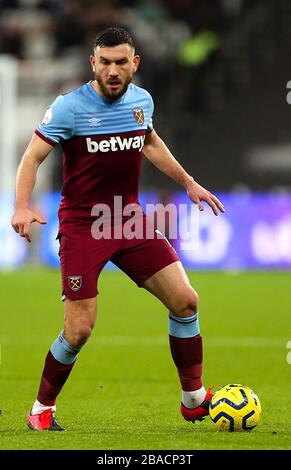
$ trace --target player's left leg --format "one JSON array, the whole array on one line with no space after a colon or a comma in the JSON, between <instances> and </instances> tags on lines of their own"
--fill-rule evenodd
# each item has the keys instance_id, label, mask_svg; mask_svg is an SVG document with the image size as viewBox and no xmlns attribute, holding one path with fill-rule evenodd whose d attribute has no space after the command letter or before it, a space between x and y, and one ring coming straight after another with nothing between
<instances>
[{"instance_id":1,"label":"player's left leg","mask_svg":"<svg viewBox=\"0 0 291 470\"><path fill-rule=\"evenodd\" d=\"M178 372L182 389L182 395L181 412L184 418L189 421L202 420L204 416L209 415L209 400L212 395L210 390L206 391L202 382L202 368L203 356L202 339L200 332L198 314L198 295L192 287L180 261L175 261L154 274L143 283L143 287L160 299L169 310L169 337L171 353Z\"/></svg>"},{"instance_id":2,"label":"player's left leg","mask_svg":"<svg viewBox=\"0 0 291 470\"><path fill-rule=\"evenodd\" d=\"M177 254L166 238L159 231L154 230L154 237L135 240L125 239L121 249L111 260L141 287L143 287L160 299L170 312L169 319L169 337L172 356L177 368L182 388L182 398L181 411L185 419L192 421L202 418L209 413L209 399L212 394L204 389L202 382L202 338L200 334L198 315L198 295L191 286L187 276ZM149 222L144 218L145 225Z\"/></svg>"}]
</instances>

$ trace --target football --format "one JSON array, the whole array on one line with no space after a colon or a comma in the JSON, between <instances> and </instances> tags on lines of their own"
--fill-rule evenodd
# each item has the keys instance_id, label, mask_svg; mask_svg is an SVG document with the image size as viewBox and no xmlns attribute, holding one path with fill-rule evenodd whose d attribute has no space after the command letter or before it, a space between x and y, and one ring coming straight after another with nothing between
<instances>
[{"instance_id":1,"label":"football","mask_svg":"<svg viewBox=\"0 0 291 470\"><path fill-rule=\"evenodd\" d=\"M232 432L236 431L251 430L257 426L261 416L261 405L258 397L253 390L246 386L238 384L228 384L218 390L211 399L209 411L210 411L210 416L217 429L221 431L228 431Z\"/></svg>"}]
</instances>

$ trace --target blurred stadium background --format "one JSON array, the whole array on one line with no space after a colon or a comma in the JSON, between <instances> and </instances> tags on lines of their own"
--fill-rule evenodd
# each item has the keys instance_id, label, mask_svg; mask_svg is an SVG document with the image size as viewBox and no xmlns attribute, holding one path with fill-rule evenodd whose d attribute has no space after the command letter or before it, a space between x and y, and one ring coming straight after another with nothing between
<instances>
[{"instance_id":1,"label":"blurred stadium background","mask_svg":"<svg viewBox=\"0 0 291 470\"><path fill-rule=\"evenodd\" d=\"M187 267L207 269L291 268L291 200L290 191L291 143L289 123L290 109L286 101L290 67L288 60L291 42L291 3L287 0L142 0L138 1L18 0L0 0L0 91L1 95L0 120L0 201L1 213L0 236L0 266L9 267L32 263L57 266L56 211L61 180L61 151L57 148L41 168L33 200L50 222L41 232L34 235L35 243L30 246L13 234L9 224L12 209L15 174L17 165L35 127L42 118L46 109L59 93L66 92L92 78L88 59L96 33L107 26L117 24L128 28L136 40L137 50L142 55L142 64L134 81L151 92L155 101L155 127L182 164L201 184L221 195L227 209L226 216L213 220L208 211L201 220L200 245L196 251L182 251L179 239L175 245ZM141 189L144 202L185 202L178 186L145 161Z\"/></svg>"},{"instance_id":2,"label":"blurred stadium background","mask_svg":"<svg viewBox=\"0 0 291 470\"><path fill-rule=\"evenodd\" d=\"M290 390L288 386L290 347L291 188L290 180L291 160L290 108L287 103L287 84L291 77L289 61L291 42L291 4L289 0L142 0L138 1L58 0L0 0L0 287L1 301L0 346L2 350L0 401L2 412L0 431L2 449L190 449L290 449ZM204 384L218 386L231 382L246 383L258 393L263 405L263 421L254 432L235 436L216 433L210 420L194 426L182 421L178 408L180 392L167 344L167 322L162 305L148 294L135 288L124 275L109 270L101 276L100 283L98 326L78 360L78 365L58 401L58 417L69 433L39 436L25 429L24 418L34 398L47 349L62 326L61 284L57 256L57 208L61 183L61 151L57 147L40 168L38 181L33 196L33 204L49 221L45 227L34 229L32 245L27 243L13 232L10 223L13 207L16 168L33 131L56 96L92 79L88 59L96 32L113 24L126 26L135 38L143 62L134 80L152 93L155 103L155 128L188 171L204 186L220 196L228 212L215 218L207 207L200 218L200 244L194 249L183 250L182 238L173 242L201 299L201 322L205 345ZM145 160L141 188L141 203L187 202L186 194ZM187 231L184 219L178 225Z\"/></svg>"}]
</instances>

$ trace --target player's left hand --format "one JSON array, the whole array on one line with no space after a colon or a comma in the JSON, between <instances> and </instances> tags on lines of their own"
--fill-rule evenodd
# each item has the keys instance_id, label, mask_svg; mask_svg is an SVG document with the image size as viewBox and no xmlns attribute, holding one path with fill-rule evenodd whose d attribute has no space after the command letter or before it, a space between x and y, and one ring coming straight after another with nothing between
<instances>
[{"instance_id":1,"label":"player's left hand","mask_svg":"<svg viewBox=\"0 0 291 470\"><path fill-rule=\"evenodd\" d=\"M219 211L225 212L224 206L218 198L210 192L204 188L195 181L194 180L186 186L186 190L189 197L195 204L197 204L200 211L204 211L204 207L200 201L205 201L211 208L214 214L217 216Z\"/></svg>"}]
</instances>

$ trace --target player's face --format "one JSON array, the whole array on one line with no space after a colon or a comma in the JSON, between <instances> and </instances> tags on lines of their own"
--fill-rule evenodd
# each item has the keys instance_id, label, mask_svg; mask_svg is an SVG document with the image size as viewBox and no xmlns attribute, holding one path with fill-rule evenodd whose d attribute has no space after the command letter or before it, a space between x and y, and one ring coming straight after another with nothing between
<instances>
[{"instance_id":1,"label":"player's face","mask_svg":"<svg viewBox=\"0 0 291 470\"><path fill-rule=\"evenodd\" d=\"M97 83L97 88L100 93L111 101L114 101L118 99L125 93L132 78L138 67L140 61L140 57L134 53L134 49L128 44L122 44L112 47L95 47L94 54L90 59Z\"/></svg>"}]
</instances>

